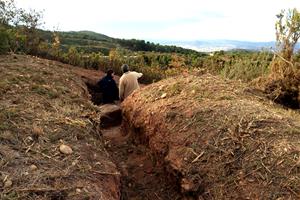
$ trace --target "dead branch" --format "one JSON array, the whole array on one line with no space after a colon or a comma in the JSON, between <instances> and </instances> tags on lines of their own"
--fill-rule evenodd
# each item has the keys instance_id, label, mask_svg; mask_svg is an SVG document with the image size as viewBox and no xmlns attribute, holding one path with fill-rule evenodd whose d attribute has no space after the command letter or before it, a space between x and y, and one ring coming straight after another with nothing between
<instances>
[{"instance_id":1,"label":"dead branch","mask_svg":"<svg viewBox=\"0 0 300 200\"><path fill-rule=\"evenodd\" d=\"M54 192L71 190L79 188L83 188L83 186L73 186L75 187L61 188L28 188L16 189L16 191L23 192Z\"/></svg>"},{"instance_id":2,"label":"dead branch","mask_svg":"<svg viewBox=\"0 0 300 200\"><path fill-rule=\"evenodd\" d=\"M280 55L278 53L273 50L272 51L273 53L280 58L285 62L291 65L294 70L294 64L291 62L287 60Z\"/></svg>"},{"instance_id":3,"label":"dead branch","mask_svg":"<svg viewBox=\"0 0 300 200\"><path fill-rule=\"evenodd\" d=\"M92 170L92 172L103 175L121 175L120 172L108 172L98 171Z\"/></svg>"},{"instance_id":4,"label":"dead branch","mask_svg":"<svg viewBox=\"0 0 300 200\"><path fill-rule=\"evenodd\" d=\"M192 162L193 163L197 162L199 158L203 156L204 152L203 150Z\"/></svg>"}]
</instances>

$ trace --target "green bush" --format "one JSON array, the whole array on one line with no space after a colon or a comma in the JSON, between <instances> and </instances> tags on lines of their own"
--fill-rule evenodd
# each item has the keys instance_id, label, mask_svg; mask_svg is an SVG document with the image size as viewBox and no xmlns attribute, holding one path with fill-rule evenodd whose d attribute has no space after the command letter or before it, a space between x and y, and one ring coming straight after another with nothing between
<instances>
[{"instance_id":1,"label":"green bush","mask_svg":"<svg viewBox=\"0 0 300 200\"><path fill-rule=\"evenodd\" d=\"M250 62L247 60L240 62L234 64L230 66L230 65L225 66L221 71L221 75L222 75L227 78L234 79L243 80L241 81L247 82L252 80L260 76L267 74L269 70L268 65L268 64L263 65L258 61L254 62Z\"/></svg>"},{"instance_id":2,"label":"green bush","mask_svg":"<svg viewBox=\"0 0 300 200\"><path fill-rule=\"evenodd\" d=\"M9 34L8 34L6 29L4 28L0 28L0 54L4 54L8 52L10 48L9 43Z\"/></svg>"}]
</instances>

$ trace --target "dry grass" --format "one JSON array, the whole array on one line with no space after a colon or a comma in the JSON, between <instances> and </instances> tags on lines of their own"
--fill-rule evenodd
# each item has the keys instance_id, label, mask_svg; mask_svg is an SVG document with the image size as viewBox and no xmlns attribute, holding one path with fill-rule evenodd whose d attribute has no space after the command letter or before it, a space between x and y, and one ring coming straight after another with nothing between
<instances>
[{"instance_id":1,"label":"dry grass","mask_svg":"<svg viewBox=\"0 0 300 200\"><path fill-rule=\"evenodd\" d=\"M288 108L296 109L300 109L300 70L295 70L294 72L289 74L285 76L276 74L277 73L272 73L269 75L260 77L254 80L249 83L249 86L257 89L266 94L267 97L273 101L284 106Z\"/></svg>"},{"instance_id":2,"label":"dry grass","mask_svg":"<svg viewBox=\"0 0 300 200\"><path fill-rule=\"evenodd\" d=\"M229 81L207 74L199 77L195 76L178 77L165 80L144 88L127 99L123 104L124 117L130 124L131 128L142 130L145 141L149 141L150 148L157 154L162 155L168 167L175 173L179 180L183 191L200 198L209 199L300 199L299 163L300 153L300 117L298 112L286 110L268 100L262 95L256 96L240 82Z\"/></svg>"},{"instance_id":3,"label":"dry grass","mask_svg":"<svg viewBox=\"0 0 300 200\"><path fill-rule=\"evenodd\" d=\"M0 139L0 181L1 199L97 199L117 199L119 175L114 164L110 160L105 150L98 131L97 126L100 111L87 100L88 93L84 84L75 74L70 66L51 61L25 56L0 56ZM62 144L69 145L73 150L73 154L67 155L61 154L58 147ZM8 180L13 182L11 186L6 186ZM36 165L37 169L32 169L32 165Z\"/></svg>"}]
</instances>

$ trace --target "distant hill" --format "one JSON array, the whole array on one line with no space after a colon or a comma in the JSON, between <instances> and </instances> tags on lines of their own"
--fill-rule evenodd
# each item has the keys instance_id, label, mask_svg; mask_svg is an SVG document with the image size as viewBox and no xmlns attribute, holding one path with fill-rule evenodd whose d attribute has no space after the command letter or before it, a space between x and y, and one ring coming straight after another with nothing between
<instances>
[{"instance_id":1,"label":"distant hill","mask_svg":"<svg viewBox=\"0 0 300 200\"><path fill-rule=\"evenodd\" d=\"M162 41L161 43L163 44L180 46L184 48L188 48L196 50L202 52L210 52L223 50L227 51L228 50L240 49L249 50L259 50L266 49L275 48L275 43L274 41L266 42L255 42L247 41L227 40L197 40L193 41ZM299 49L300 45L298 44L296 48Z\"/></svg>"},{"instance_id":2,"label":"distant hill","mask_svg":"<svg viewBox=\"0 0 300 200\"><path fill-rule=\"evenodd\" d=\"M74 32L76 31L73 31L69 32L63 32L67 35L71 35L69 36L76 35L80 37L82 37L80 36L86 37L86 39L99 40L99 41L103 40L104 41L109 41L114 39L110 37L103 34L98 33L91 31L82 31Z\"/></svg>"},{"instance_id":3,"label":"distant hill","mask_svg":"<svg viewBox=\"0 0 300 200\"><path fill-rule=\"evenodd\" d=\"M230 50L258 50L275 48L275 41L263 42L240 41L236 40L205 40L183 41L173 41L163 40L149 41L133 39L121 39L110 37L106 35L90 31L71 31L69 32L58 32L60 37L61 43L63 49L67 49L71 46L75 46L79 50L89 53L94 52L101 52L105 55L108 55L111 49L121 48L133 51L149 51L165 53L199 54L204 54L200 52L211 52L223 50L227 51ZM41 30L41 34L44 39L51 42L53 33L54 32ZM295 49L300 49L299 42Z\"/></svg>"},{"instance_id":4,"label":"distant hill","mask_svg":"<svg viewBox=\"0 0 300 200\"><path fill-rule=\"evenodd\" d=\"M177 46L173 45L162 45L155 43L143 40L129 39L123 39L113 38L102 34L89 31L72 31L68 32L58 32L60 39L61 44L63 49L67 50L70 46L74 46L80 50L88 53L95 52L101 52L105 55L108 55L111 49L121 48L133 51L149 51L165 53L170 53L193 54L202 54L198 52L198 51ZM42 38L50 43L52 40L53 32L49 31L40 30Z\"/></svg>"},{"instance_id":5,"label":"distant hill","mask_svg":"<svg viewBox=\"0 0 300 200\"><path fill-rule=\"evenodd\" d=\"M228 50L238 49L255 50L260 50L264 48L274 48L275 46L275 42L271 41L272 42L252 42L246 41L226 40L197 40L193 41L166 41L162 42L163 44L170 45L175 45L180 46L184 48L188 48L203 52L210 52L223 50L227 51Z\"/></svg>"},{"instance_id":6,"label":"distant hill","mask_svg":"<svg viewBox=\"0 0 300 200\"><path fill-rule=\"evenodd\" d=\"M89 53L94 52L101 52L106 55L108 55L110 49L114 49L120 46L115 42L115 39L108 36L90 31L82 31L74 32L76 31L71 31L69 32L57 32L59 36L61 44L63 50L67 50L70 46L74 46L79 50ZM50 43L51 43L53 36L53 32L49 31L40 30L41 35L43 39Z\"/></svg>"}]
</instances>

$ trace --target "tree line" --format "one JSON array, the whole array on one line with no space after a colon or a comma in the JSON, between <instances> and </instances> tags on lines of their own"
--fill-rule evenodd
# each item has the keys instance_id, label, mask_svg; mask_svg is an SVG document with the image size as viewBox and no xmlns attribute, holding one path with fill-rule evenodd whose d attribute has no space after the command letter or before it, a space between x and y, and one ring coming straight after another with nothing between
<instances>
[{"instance_id":1,"label":"tree line","mask_svg":"<svg viewBox=\"0 0 300 200\"><path fill-rule=\"evenodd\" d=\"M221 51L210 55L192 50L174 46L165 46L141 40L134 40L117 39L89 31L71 32L46 31L39 29L42 22L43 13L33 10L27 11L21 8L16 7L14 0L0 0L0 53L5 53L10 52L17 53L19 52L39 56L45 58L61 61L61 62L88 68L104 70L111 68L120 74L120 67L123 63L127 63L135 70L143 72L145 75L142 81L149 83L170 76L177 75L190 70L204 70L214 74L218 74L228 78L239 79L243 81L250 81L258 77L270 74L278 79L283 79L291 76L297 72L300 67L300 53L295 51L295 46L300 36L300 21L299 12L295 9L284 11L277 15L277 21L275 25L277 46L276 51L264 50L266 51L233 51L229 52Z\"/></svg>"}]
</instances>

